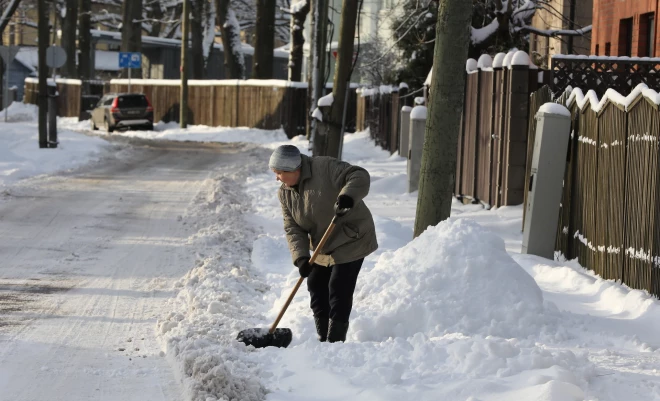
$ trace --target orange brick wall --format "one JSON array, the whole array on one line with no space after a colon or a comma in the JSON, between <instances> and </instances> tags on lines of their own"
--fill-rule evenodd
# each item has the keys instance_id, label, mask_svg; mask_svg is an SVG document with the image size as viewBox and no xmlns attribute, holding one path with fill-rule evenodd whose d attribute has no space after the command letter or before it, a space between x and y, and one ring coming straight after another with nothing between
<instances>
[{"instance_id":1,"label":"orange brick wall","mask_svg":"<svg viewBox=\"0 0 660 401\"><path fill-rule=\"evenodd\" d=\"M654 54L648 56L660 57L660 49L658 45L660 38L658 27L658 7L660 0L594 0L593 9L593 28L591 46L591 53L596 55L596 48L600 56L605 55L606 43L611 43L610 56L618 56L620 49L619 44L622 33L619 28L622 19L633 18L633 30L631 56L646 56L645 52L646 46L644 37L640 39L640 29L646 29L644 15L648 13L654 13L655 35Z\"/></svg>"}]
</instances>

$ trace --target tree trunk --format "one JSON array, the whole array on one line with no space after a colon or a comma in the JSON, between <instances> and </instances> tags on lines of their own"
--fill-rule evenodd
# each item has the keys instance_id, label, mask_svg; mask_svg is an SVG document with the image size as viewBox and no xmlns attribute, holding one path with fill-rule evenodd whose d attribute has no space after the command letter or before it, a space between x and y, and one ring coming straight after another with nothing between
<instances>
[{"instance_id":1,"label":"tree trunk","mask_svg":"<svg viewBox=\"0 0 660 401\"><path fill-rule=\"evenodd\" d=\"M151 30L150 35L155 37L159 37L162 29L162 24L160 21L164 19L164 14L162 10L158 1L153 3L152 14L152 18L155 20L151 22L152 26Z\"/></svg>"},{"instance_id":2,"label":"tree trunk","mask_svg":"<svg viewBox=\"0 0 660 401\"><path fill-rule=\"evenodd\" d=\"M470 27L472 12L472 7L467 6L465 0L442 0L439 5L432 75L430 103L427 118L420 176L418 200L414 230L414 237L418 236L430 226L436 225L450 216L453 190L455 181L458 133L461 128L461 115L464 97L465 65L470 39Z\"/></svg>"},{"instance_id":3,"label":"tree trunk","mask_svg":"<svg viewBox=\"0 0 660 401\"><path fill-rule=\"evenodd\" d=\"M66 0L66 15L63 21L62 40L62 45L67 55L67 60L62 70L62 76L70 78L77 78L78 74L76 62L77 56L76 36L78 17L78 0Z\"/></svg>"},{"instance_id":4,"label":"tree trunk","mask_svg":"<svg viewBox=\"0 0 660 401\"><path fill-rule=\"evenodd\" d=\"M320 125L313 142L313 155L318 156L328 156L340 158L339 154L345 103L350 79L352 72L354 41L358 11L358 1L344 0L341 12L341 18L338 50L333 87L333 94L334 100L329 112L324 113L324 121Z\"/></svg>"},{"instance_id":5,"label":"tree trunk","mask_svg":"<svg viewBox=\"0 0 660 401\"><path fill-rule=\"evenodd\" d=\"M91 0L79 0L78 45L80 53L78 64L78 74L81 80L83 80L83 86L82 90L83 94L89 94L89 85L88 80L92 79L92 58L91 54L92 50L91 33Z\"/></svg>"},{"instance_id":6,"label":"tree trunk","mask_svg":"<svg viewBox=\"0 0 660 401\"><path fill-rule=\"evenodd\" d=\"M204 79L204 60L203 53L204 31L202 18L204 9L204 0L190 0L192 7L188 8L191 12L190 21L190 41L191 47L190 49L191 79Z\"/></svg>"},{"instance_id":7,"label":"tree trunk","mask_svg":"<svg viewBox=\"0 0 660 401\"><path fill-rule=\"evenodd\" d=\"M215 0L218 19L218 24L220 27L224 51L224 62L227 79L245 79L245 62L240 39L240 28L234 12L229 6L230 0Z\"/></svg>"},{"instance_id":8,"label":"tree trunk","mask_svg":"<svg viewBox=\"0 0 660 401\"><path fill-rule=\"evenodd\" d=\"M204 50L207 55L204 60L204 72L206 77L212 77L215 71L213 71L216 67L215 63L210 63L211 59L216 51L215 47L217 14L216 12L215 1L204 1L203 22L205 40L203 46L207 46Z\"/></svg>"},{"instance_id":9,"label":"tree trunk","mask_svg":"<svg viewBox=\"0 0 660 401\"><path fill-rule=\"evenodd\" d=\"M3 45L3 37L5 30L14 14L20 3L20 0L12 0L12 1L3 12L0 18L0 45ZM5 73L5 64L0 59L0 92L4 98L5 94L4 87L5 83L5 79L3 78ZM14 45L14 43L10 43L10 45Z\"/></svg>"},{"instance_id":10,"label":"tree trunk","mask_svg":"<svg viewBox=\"0 0 660 401\"><path fill-rule=\"evenodd\" d=\"M47 87L47 80L48 68L46 62L46 51L49 41L48 5L45 0L38 0L38 82L38 118L39 148L48 148L47 137L48 90Z\"/></svg>"},{"instance_id":11,"label":"tree trunk","mask_svg":"<svg viewBox=\"0 0 660 401\"><path fill-rule=\"evenodd\" d=\"M180 127L184 129L187 128L188 106L188 46L188 42L190 22L189 16L190 10L190 0L183 0L182 25L182 29L181 64L181 78L180 101Z\"/></svg>"},{"instance_id":12,"label":"tree trunk","mask_svg":"<svg viewBox=\"0 0 660 401\"><path fill-rule=\"evenodd\" d=\"M4 33L4 32L15 12L20 4L20 0L12 0L7 7L3 12L0 21L0 32Z\"/></svg>"},{"instance_id":13,"label":"tree trunk","mask_svg":"<svg viewBox=\"0 0 660 401\"><path fill-rule=\"evenodd\" d=\"M291 38L289 66L289 81L301 81L303 58L303 49L305 40L303 34L304 24L310 9L309 0L305 0L303 5L292 13L291 24Z\"/></svg>"},{"instance_id":14,"label":"tree trunk","mask_svg":"<svg viewBox=\"0 0 660 401\"><path fill-rule=\"evenodd\" d=\"M317 106L318 99L323 95L326 80L327 34L327 27L329 0L313 0L312 15L312 45L309 64L311 71L308 83L308 96L310 108L310 113L308 113L308 136L313 143L318 130L317 119L310 119L311 113Z\"/></svg>"},{"instance_id":15,"label":"tree trunk","mask_svg":"<svg viewBox=\"0 0 660 401\"><path fill-rule=\"evenodd\" d=\"M122 8L122 15L123 19L122 26L122 35L121 52L136 52L141 53L141 39L142 31L141 27L142 13L142 0L132 0L128 1L124 1ZM142 69L136 69L130 73L133 78L142 78ZM122 77L128 77L128 72L126 68L122 73Z\"/></svg>"},{"instance_id":16,"label":"tree trunk","mask_svg":"<svg viewBox=\"0 0 660 401\"><path fill-rule=\"evenodd\" d=\"M274 49L276 0L257 0L257 8L256 29L253 61L252 78L257 79L272 79L273 75L273 55Z\"/></svg>"}]
</instances>

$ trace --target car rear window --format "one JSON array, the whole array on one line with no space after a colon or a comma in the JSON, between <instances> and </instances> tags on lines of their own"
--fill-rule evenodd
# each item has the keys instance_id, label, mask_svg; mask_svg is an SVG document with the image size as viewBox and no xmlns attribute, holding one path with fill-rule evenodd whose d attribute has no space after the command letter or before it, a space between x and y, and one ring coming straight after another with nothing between
<instances>
[{"instance_id":1,"label":"car rear window","mask_svg":"<svg viewBox=\"0 0 660 401\"><path fill-rule=\"evenodd\" d=\"M128 96L120 96L118 99L118 108L134 108L147 107L148 103L146 97L142 95L132 95Z\"/></svg>"}]
</instances>

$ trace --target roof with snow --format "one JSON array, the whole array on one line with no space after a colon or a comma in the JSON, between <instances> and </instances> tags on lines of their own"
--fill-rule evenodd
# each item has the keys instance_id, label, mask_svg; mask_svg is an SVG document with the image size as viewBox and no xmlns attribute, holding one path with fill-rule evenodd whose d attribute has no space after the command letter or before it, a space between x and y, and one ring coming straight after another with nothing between
<instances>
[{"instance_id":1,"label":"roof with snow","mask_svg":"<svg viewBox=\"0 0 660 401\"><path fill-rule=\"evenodd\" d=\"M179 48L181 45L181 40L177 39L165 38L149 36L142 36L142 46L147 47L162 47ZM117 44L121 44L121 32L115 32L99 30L90 30L92 38L101 43ZM274 49L274 56L280 58L289 58L289 52L281 48ZM254 55L254 48L248 44L242 43L243 54ZM221 51L224 49L223 45L219 43L214 43L213 47Z\"/></svg>"},{"instance_id":2,"label":"roof with snow","mask_svg":"<svg viewBox=\"0 0 660 401\"><path fill-rule=\"evenodd\" d=\"M101 71L119 71L119 52L96 50L95 55L95 69ZM36 72L38 65L38 49L35 47L22 47L17 54L15 60L32 72Z\"/></svg>"}]
</instances>

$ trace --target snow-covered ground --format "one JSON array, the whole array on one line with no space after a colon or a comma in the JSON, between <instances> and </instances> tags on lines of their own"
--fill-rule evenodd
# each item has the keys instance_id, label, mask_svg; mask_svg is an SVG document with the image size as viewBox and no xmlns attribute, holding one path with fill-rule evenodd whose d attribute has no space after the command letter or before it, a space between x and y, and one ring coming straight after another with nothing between
<instances>
[{"instance_id":1,"label":"snow-covered ground","mask_svg":"<svg viewBox=\"0 0 660 401\"><path fill-rule=\"evenodd\" d=\"M252 349L234 340L239 329L269 326L298 278L284 239L275 178L267 169L266 151L248 147L240 152L249 162L210 172L180 216L171 216L190 230L181 256L182 277L172 279L172 297L167 297L153 332L187 398L197 400L403 400L602 400L660 400L660 303L643 292L595 277L574 262L558 262L520 254L522 207L504 207L487 211L477 205L453 204L451 218L412 241L416 194L406 194L405 160L376 148L364 132L345 136L345 160L366 167L372 175L371 191L365 201L375 216L380 249L366 259L358 281L348 340L345 344L317 343L307 292L304 284L279 326L291 328L295 336L289 348ZM98 136L84 135L87 123L61 119L61 145L47 161L37 148L35 122L2 123L1 145L10 138L0 151L0 176L9 177L0 183L9 194L22 177L65 170L88 163L119 163L112 156L119 147ZM306 153L307 143L299 137L289 142L282 132L195 127L185 130L161 123L155 132L130 132L111 134L117 136L190 141L252 141L270 149L285 142L293 143ZM43 369L45 377L58 373ZM162 273L154 268L152 280ZM0 279L8 274L0 266ZM38 359L36 352L24 357Z\"/></svg>"}]
</instances>

